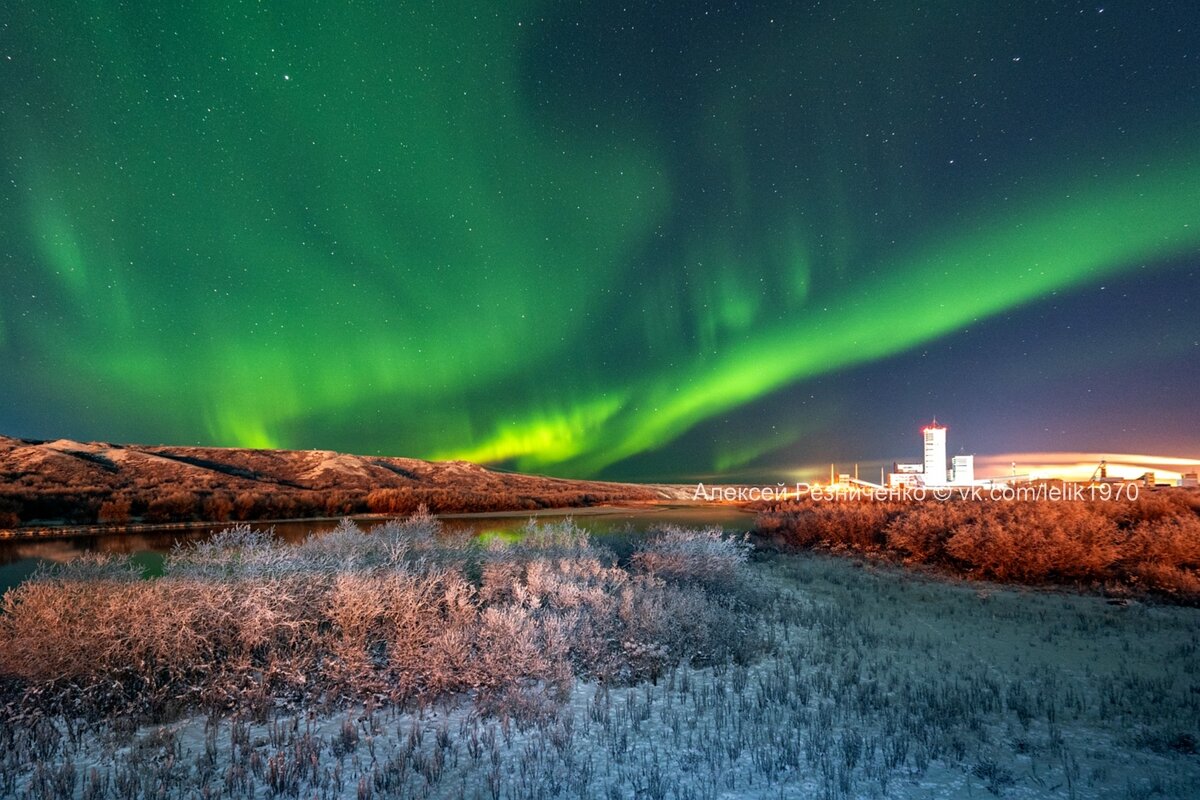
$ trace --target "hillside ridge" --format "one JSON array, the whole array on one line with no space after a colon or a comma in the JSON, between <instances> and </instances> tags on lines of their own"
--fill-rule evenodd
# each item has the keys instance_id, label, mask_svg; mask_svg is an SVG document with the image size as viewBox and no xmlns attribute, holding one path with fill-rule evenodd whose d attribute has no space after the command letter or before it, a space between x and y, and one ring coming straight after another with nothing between
<instances>
[{"instance_id":1,"label":"hillside ridge","mask_svg":"<svg viewBox=\"0 0 1200 800\"><path fill-rule=\"evenodd\" d=\"M286 450L84 442L63 438L52 440L25 439L0 435L0 528L36 522L96 522L247 519L406 511L423 504L435 511L491 511L591 505L607 502L668 500L680 497L678 487L550 477L497 471L466 461L432 461L404 457L355 455L328 450Z\"/></svg>"}]
</instances>

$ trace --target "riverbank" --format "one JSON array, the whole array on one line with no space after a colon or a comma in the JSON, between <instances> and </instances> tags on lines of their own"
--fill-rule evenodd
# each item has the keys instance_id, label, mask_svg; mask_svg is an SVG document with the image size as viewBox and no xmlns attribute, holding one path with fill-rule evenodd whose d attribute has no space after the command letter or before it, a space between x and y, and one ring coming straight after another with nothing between
<instances>
[{"instance_id":1,"label":"riverbank","mask_svg":"<svg viewBox=\"0 0 1200 800\"><path fill-rule=\"evenodd\" d=\"M158 534L170 532L193 533L215 532L232 525L247 524L258 528L278 526L294 527L304 525L331 526L348 517L358 522L376 523L395 518L395 513L375 513L331 516L242 520L122 523L86 525L49 524L0 529L0 542L40 541L81 537ZM747 509L702 501L676 500L666 502L656 501L633 501L593 506L563 506L548 508L432 514L440 520L457 520L519 519L568 516L585 517L662 513L690 509L735 509L747 515L748 528L752 522L754 511Z\"/></svg>"}]
</instances>

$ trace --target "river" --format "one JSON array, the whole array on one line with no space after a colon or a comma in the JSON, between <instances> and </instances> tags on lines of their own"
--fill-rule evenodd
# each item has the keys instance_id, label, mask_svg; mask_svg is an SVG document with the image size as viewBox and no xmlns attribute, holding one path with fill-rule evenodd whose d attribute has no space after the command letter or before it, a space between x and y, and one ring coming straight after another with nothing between
<instances>
[{"instance_id":1,"label":"river","mask_svg":"<svg viewBox=\"0 0 1200 800\"><path fill-rule=\"evenodd\" d=\"M0 540L0 594L27 578L41 565L65 562L88 552L96 552L131 555L148 576L160 573L163 558L176 544L202 540L234 523L223 523L199 528L140 528L135 531L69 536L28 540ZM572 516L598 540L619 550L628 548L630 539L664 525L699 527L719 526L728 531L745 531L752 527L753 515L731 506L663 505L637 508L604 507L539 511L535 514L539 520L559 520ZM501 512L488 514L448 515L440 517L446 532L478 535L518 533L527 523L533 512ZM254 529L272 529L281 540L298 543L310 534L330 531L339 523L336 519L249 523ZM383 517L355 517L361 528L368 529L383 522Z\"/></svg>"}]
</instances>

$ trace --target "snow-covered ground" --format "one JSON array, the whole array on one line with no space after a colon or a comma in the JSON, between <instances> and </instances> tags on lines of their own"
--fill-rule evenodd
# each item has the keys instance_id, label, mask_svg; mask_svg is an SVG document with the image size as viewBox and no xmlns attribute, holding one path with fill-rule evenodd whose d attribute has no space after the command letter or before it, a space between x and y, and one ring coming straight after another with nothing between
<instances>
[{"instance_id":1,"label":"snow-covered ground","mask_svg":"<svg viewBox=\"0 0 1200 800\"><path fill-rule=\"evenodd\" d=\"M441 798L782 798L1200 798L1200 610L1144 604L1109 605L1101 598L945 582L829 556L775 556L749 566L770 592L760 617L770 653L749 665L670 669L656 683L617 688L577 682L566 703L534 724L476 717L468 698L420 711L357 707L326 715L282 712L263 723L196 716L131 732L117 725L69 734L63 726L12 727L18 741L2 742L0 796L108 798L160 797Z\"/></svg>"}]
</instances>

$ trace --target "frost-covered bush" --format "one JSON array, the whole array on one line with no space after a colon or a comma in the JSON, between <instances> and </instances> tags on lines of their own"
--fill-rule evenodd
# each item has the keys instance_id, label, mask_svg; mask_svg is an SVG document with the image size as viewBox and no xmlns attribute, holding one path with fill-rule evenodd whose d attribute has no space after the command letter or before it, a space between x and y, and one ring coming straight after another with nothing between
<instances>
[{"instance_id":1,"label":"frost-covered bush","mask_svg":"<svg viewBox=\"0 0 1200 800\"><path fill-rule=\"evenodd\" d=\"M751 546L746 538L727 535L719 528L691 529L675 526L668 526L661 529L650 539L639 545L632 558L633 565L639 570L671 581L698 582L714 587L733 588L739 580Z\"/></svg>"},{"instance_id":2,"label":"frost-covered bush","mask_svg":"<svg viewBox=\"0 0 1200 800\"><path fill-rule=\"evenodd\" d=\"M86 552L68 561L57 564L40 566L31 580L52 582L57 581L105 581L126 582L142 580L143 574L142 568L128 555L96 552Z\"/></svg>"},{"instance_id":3,"label":"frost-covered bush","mask_svg":"<svg viewBox=\"0 0 1200 800\"><path fill-rule=\"evenodd\" d=\"M206 540L187 543L177 543L164 561L164 575L214 579L241 577L296 571L299 567L299 562L294 553L289 553L278 546L272 530L255 530L245 524L238 524L219 532Z\"/></svg>"},{"instance_id":4,"label":"frost-covered bush","mask_svg":"<svg viewBox=\"0 0 1200 800\"><path fill-rule=\"evenodd\" d=\"M999 504L958 527L946 542L946 553L976 573L987 577L1033 581L1051 578L1084 578L1102 575L1119 557L1117 526L1113 520L1083 504L1043 503Z\"/></svg>"},{"instance_id":5,"label":"frost-covered bush","mask_svg":"<svg viewBox=\"0 0 1200 800\"><path fill-rule=\"evenodd\" d=\"M572 518L543 522L531 517L509 548L510 553L515 556L557 557L561 558L582 555L593 556L600 555L601 549L592 547L589 531L581 528Z\"/></svg>"},{"instance_id":6,"label":"frost-covered bush","mask_svg":"<svg viewBox=\"0 0 1200 800\"><path fill-rule=\"evenodd\" d=\"M969 577L1029 583L1089 584L1124 591L1146 591L1200 604L1200 492L1172 489L1145 493L1136 500L1109 501L993 500L954 500L947 502L804 501L783 503L764 509L755 520L758 534L784 548L845 550L894 557L909 563L931 564Z\"/></svg>"},{"instance_id":7,"label":"frost-covered bush","mask_svg":"<svg viewBox=\"0 0 1200 800\"><path fill-rule=\"evenodd\" d=\"M331 532L291 546L266 533L237 525L201 542L175 548L165 561L162 577L144 580L128 559L92 558L40 574L5 594L0 622L0 680L31 702L51 703L93 715L138 712L168 714L191 707L250 710L260 714L278 703L341 703L366 697L421 702L470 691L482 710L503 716L534 717L568 689L573 675L618 682L657 677L667 665L716 663L745 648L751 626L723 592L745 559L745 545L711 532L667 531L637 556L632 574L572 522L528 526L518 541L468 548L443 536L436 519L420 514L364 531L347 519Z\"/></svg>"},{"instance_id":8,"label":"frost-covered bush","mask_svg":"<svg viewBox=\"0 0 1200 800\"><path fill-rule=\"evenodd\" d=\"M530 611L537 619L554 619L567 636L566 653L577 675L609 681L627 682L656 677L667 665L717 663L728 657L742 659L759 646L745 608L737 601L746 593L741 578L750 544L744 539L724 535L719 529L697 530L667 527L639 546L628 569L618 565L611 551L591 546L585 533L569 522L545 526L529 525L520 540L511 544L492 542L482 569L481 595L486 602L515 604Z\"/></svg>"}]
</instances>

